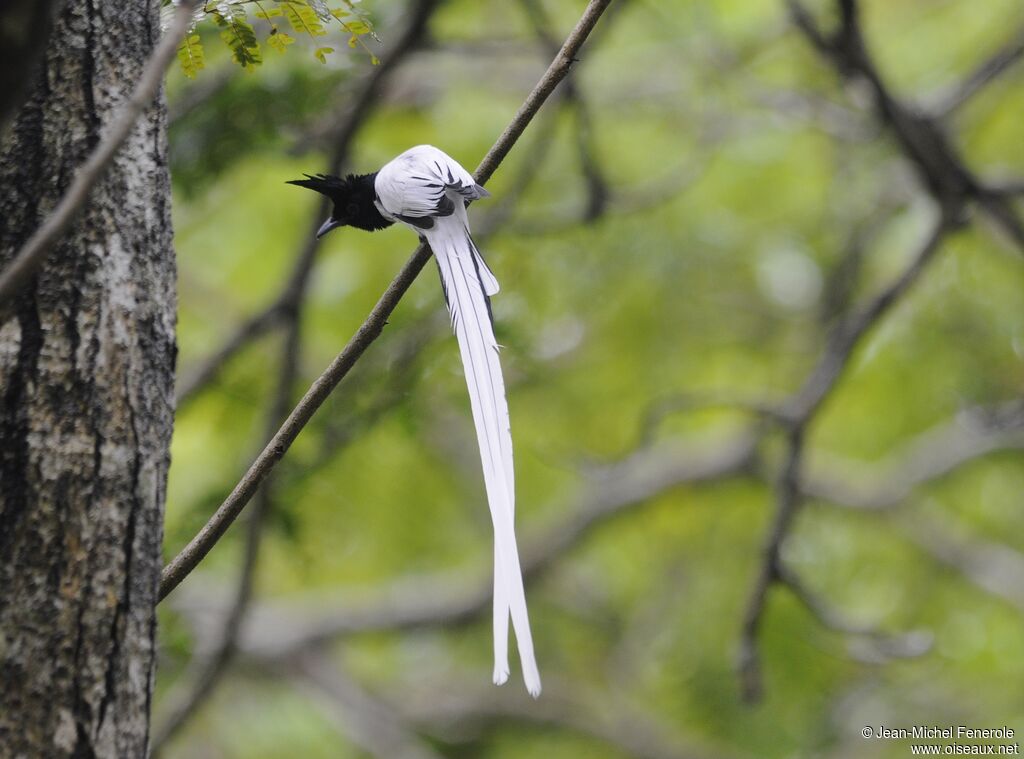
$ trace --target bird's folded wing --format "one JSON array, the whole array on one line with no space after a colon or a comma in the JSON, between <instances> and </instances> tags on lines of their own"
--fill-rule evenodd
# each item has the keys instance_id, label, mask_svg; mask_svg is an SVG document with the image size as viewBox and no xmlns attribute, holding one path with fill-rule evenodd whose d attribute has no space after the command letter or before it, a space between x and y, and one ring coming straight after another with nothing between
<instances>
[{"instance_id":1,"label":"bird's folded wing","mask_svg":"<svg viewBox=\"0 0 1024 759\"><path fill-rule=\"evenodd\" d=\"M380 170L377 181L377 190L382 204L392 214L415 218L449 216L453 213L457 200L461 199L464 204L489 195L464 168L442 151L431 146L423 145L408 149Z\"/></svg>"}]
</instances>

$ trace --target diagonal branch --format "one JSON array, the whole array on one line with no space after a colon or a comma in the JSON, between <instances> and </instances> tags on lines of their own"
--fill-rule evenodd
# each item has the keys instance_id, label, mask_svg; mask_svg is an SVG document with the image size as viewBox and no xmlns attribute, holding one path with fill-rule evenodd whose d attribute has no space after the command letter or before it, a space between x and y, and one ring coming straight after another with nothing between
<instances>
[{"instance_id":1,"label":"diagonal branch","mask_svg":"<svg viewBox=\"0 0 1024 759\"><path fill-rule=\"evenodd\" d=\"M430 258L428 246L420 245L400 271L350 341L325 371L313 384L222 505L195 537L163 570L158 598L163 599L188 575L217 542L252 497L260 484L281 459L294 440L337 385L352 368L367 348L381 333L389 316ZM498 167L556 86L567 74L580 49L611 0L591 0L578 23L547 70L475 172L475 180L483 185Z\"/></svg>"},{"instance_id":2,"label":"diagonal branch","mask_svg":"<svg viewBox=\"0 0 1024 759\"><path fill-rule=\"evenodd\" d=\"M281 323L282 311L280 299L258 313L248 318L234 330L221 346L204 359L177 382L176 407L178 412L193 399L197 393L214 380L224 366L238 353L249 344L276 328Z\"/></svg>"},{"instance_id":3,"label":"diagonal branch","mask_svg":"<svg viewBox=\"0 0 1024 759\"><path fill-rule=\"evenodd\" d=\"M90 156L77 172L68 189L49 216L17 253L10 264L0 275L0 317L16 293L42 265L53 246L76 217L88 198L92 189L104 174L133 129L139 117L156 96L166 70L175 58L180 41L190 24L196 0L183 0L178 6L169 27L152 53L141 74L137 85Z\"/></svg>"},{"instance_id":4,"label":"diagonal branch","mask_svg":"<svg viewBox=\"0 0 1024 759\"><path fill-rule=\"evenodd\" d=\"M800 475L804 446L804 425L797 425L790 430L787 442L787 457L776 487L776 508L762 552L761 562L744 615L740 636L738 666L743 697L748 703L759 700L763 691L758 644L758 634L771 587L782 578L781 553L783 543L789 532L801 502L799 490Z\"/></svg>"},{"instance_id":5,"label":"diagonal branch","mask_svg":"<svg viewBox=\"0 0 1024 759\"><path fill-rule=\"evenodd\" d=\"M936 524L917 519L912 521L898 519L897 523L905 537L940 564L958 572L979 589L1008 603L1020 612L1024 612L1024 556L1018 551L1005 545L975 537L960 536Z\"/></svg>"}]
</instances>

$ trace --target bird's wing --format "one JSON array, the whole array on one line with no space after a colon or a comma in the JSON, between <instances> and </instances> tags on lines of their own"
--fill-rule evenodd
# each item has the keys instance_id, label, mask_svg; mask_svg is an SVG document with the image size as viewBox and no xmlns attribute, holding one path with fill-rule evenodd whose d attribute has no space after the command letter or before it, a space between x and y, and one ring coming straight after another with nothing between
<instances>
[{"instance_id":1,"label":"bird's wing","mask_svg":"<svg viewBox=\"0 0 1024 759\"><path fill-rule=\"evenodd\" d=\"M488 192L457 162L442 151L430 145L422 145L407 150L387 164L379 171L375 181L375 187L380 205L384 212L420 232L433 226L437 218L451 216L459 205L464 207L474 200L489 196ZM488 295L495 295L500 289L495 276L474 243L473 254L480 271L480 278Z\"/></svg>"}]
</instances>

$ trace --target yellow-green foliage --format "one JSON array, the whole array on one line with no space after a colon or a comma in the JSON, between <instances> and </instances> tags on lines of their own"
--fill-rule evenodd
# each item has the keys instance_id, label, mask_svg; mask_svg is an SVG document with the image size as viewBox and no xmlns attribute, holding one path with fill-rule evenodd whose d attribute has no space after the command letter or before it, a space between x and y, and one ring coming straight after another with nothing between
<instances>
[{"instance_id":1,"label":"yellow-green foliage","mask_svg":"<svg viewBox=\"0 0 1024 759\"><path fill-rule=\"evenodd\" d=\"M203 6L201 20L210 19L220 28L220 37L231 51L233 60L244 69L250 70L263 63L260 47L260 37L278 53L284 53L297 39L282 31L276 19L284 18L295 33L313 40L330 35L332 24L347 37L349 48L361 47L374 66L380 61L363 39L364 35L376 39L370 19L351 2L345 0L345 7L330 8L323 0L230 0L226 2L208 2ZM194 28L189 30L177 53L182 72L189 78L194 78L205 66L201 38ZM326 64L326 56L335 51L334 47L323 45L318 41L313 51L314 59ZM256 28L248 21L249 13L256 21Z\"/></svg>"},{"instance_id":2,"label":"yellow-green foliage","mask_svg":"<svg viewBox=\"0 0 1024 759\"><path fill-rule=\"evenodd\" d=\"M196 34L188 34L184 39L178 49L177 55L182 71L188 78L192 79L196 77L197 73L205 67L205 60L200 36Z\"/></svg>"}]
</instances>

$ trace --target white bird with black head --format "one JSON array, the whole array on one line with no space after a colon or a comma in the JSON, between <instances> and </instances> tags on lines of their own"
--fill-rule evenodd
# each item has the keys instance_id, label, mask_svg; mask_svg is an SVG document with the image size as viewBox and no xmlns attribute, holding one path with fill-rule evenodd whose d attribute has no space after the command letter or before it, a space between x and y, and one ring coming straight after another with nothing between
<instances>
[{"instance_id":1,"label":"white bird with black head","mask_svg":"<svg viewBox=\"0 0 1024 759\"><path fill-rule=\"evenodd\" d=\"M333 203L331 214L318 231L317 238L342 225L371 231L384 228L397 221L409 227L431 246L438 268L453 328L459 344L479 446L485 486L495 537L493 622L494 626L494 683L501 684L508 680L508 621L510 613L518 645L526 688L535 698L541 692L541 681L535 660L514 529L514 475L510 419L489 300L500 288L470 234L466 207L473 201L489 195L460 164L436 147L422 145L407 150L374 173L340 178L321 174L290 182L326 195Z\"/></svg>"}]
</instances>

